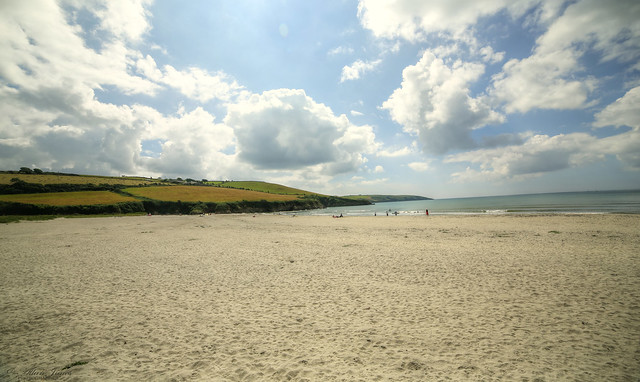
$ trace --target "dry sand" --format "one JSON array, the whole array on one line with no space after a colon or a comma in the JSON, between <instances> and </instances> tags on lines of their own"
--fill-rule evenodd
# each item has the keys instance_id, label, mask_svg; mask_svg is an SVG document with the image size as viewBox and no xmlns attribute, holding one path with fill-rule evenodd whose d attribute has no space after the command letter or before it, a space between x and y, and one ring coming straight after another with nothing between
<instances>
[{"instance_id":1,"label":"dry sand","mask_svg":"<svg viewBox=\"0 0 640 382\"><path fill-rule=\"evenodd\" d=\"M109 380L246 380L373 381L400 380L637 381L640 377L640 215L416 217L305 217L236 215L232 216L169 216L67 219L0 225L0 381L41 380L80 381Z\"/></svg>"}]
</instances>

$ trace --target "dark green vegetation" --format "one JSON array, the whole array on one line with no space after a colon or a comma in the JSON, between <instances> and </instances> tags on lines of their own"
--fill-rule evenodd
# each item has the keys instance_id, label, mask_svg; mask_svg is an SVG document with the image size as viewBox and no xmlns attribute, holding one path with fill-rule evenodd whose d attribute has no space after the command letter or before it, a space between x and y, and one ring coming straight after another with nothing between
<instances>
[{"instance_id":1,"label":"dark green vegetation","mask_svg":"<svg viewBox=\"0 0 640 382\"><path fill-rule=\"evenodd\" d=\"M189 179L165 179L159 180L140 177L109 177L54 173L48 173L35 169L22 168L18 171L0 172L0 215L20 216L51 215L55 216L80 214L85 215L107 214L112 215L149 213L156 214L192 214L215 213L272 212L322 208L332 206L341 206L371 204L366 200L324 195L266 182L234 181L211 182L204 179L200 181Z\"/></svg>"},{"instance_id":2,"label":"dark green vegetation","mask_svg":"<svg viewBox=\"0 0 640 382\"><path fill-rule=\"evenodd\" d=\"M356 200L363 200L368 201L372 203L395 202L403 201L424 200L432 200L432 198L425 197L421 196L411 195L351 195L343 197L346 198Z\"/></svg>"}]
</instances>

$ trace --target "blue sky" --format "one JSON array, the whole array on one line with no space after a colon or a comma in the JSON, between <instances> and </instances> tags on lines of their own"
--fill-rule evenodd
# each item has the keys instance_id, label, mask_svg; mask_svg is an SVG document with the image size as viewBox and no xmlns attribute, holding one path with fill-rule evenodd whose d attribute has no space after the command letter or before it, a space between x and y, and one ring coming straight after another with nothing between
<instances>
[{"instance_id":1,"label":"blue sky","mask_svg":"<svg viewBox=\"0 0 640 382\"><path fill-rule=\"evenodd\" d=\"M640 3L634 0L620 1L467 0L449 1L374 0L298 1L285 0L153 1L14 0L0 4L0 169L15 169L24 166L86 174L272 181L326 194L416 194L438 198L522 193L640 188Z\"/></svg>"}]
</instances>

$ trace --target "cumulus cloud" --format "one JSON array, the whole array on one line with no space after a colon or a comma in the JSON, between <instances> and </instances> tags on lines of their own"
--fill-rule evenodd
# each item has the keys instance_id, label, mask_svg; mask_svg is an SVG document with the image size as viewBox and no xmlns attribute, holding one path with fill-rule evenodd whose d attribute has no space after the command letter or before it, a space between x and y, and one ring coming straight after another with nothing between
<instances>
[{"instance_id":1,"label":"cumulus cloud","mask_svg":"<svg viewBox=\"0 0 640 382\"><path fill-rule=\"evenodd\" d=\"M640 86L630 90L622 97L617 100L595 115L594 127L614 126L618 127L623 126L628 126L636 129L640 129Z\"/></svg>"},{"instance_id":2,"label":"cumulus cloud","mask_svg":"<svg viewBox=\"0 0 640 382\"><path fill-rule=\"evenodd\" d=\"M491 124L504 122L506 118L495 110L507 113L525 113L536 109L559 110L584 109L598 104L591 96L600 85L599 80L585 71L584 62L586 55L594 53L602 62L613 61L632 64L640 55L640 3L630 0L618 0L611 2L584 0L567 3L559 1L496 1L481 3L471 1L453 2L396 0L385 2L360 0L358 14L362 25L381 39L402 39L412 42L427 42L429 37L446 38L449 43L426 51L418 63L404 68L402 84L382 106L408 132L417 134L425 152L440 155L453 150L471 150L447 156L446 163L470 163L468 169L453 176L459 180L517 179L583 165L613 155L632 168L639 168L640 156L637 151L640 132L638 110L640 91L632 89L623 97L596 114L594 126L629 126L632 130L609 137L599 138L586 132L553 135L507 133L474 141L471 137L471 130ZM495 52L492 46L480 44L475 35L475 26L482 18L507 11L514 19L524 17L526 26L543 30L529 57L508 60L499 73L493 75L484 95L472 97L469 88L483 73L484 65L476 63L464 63L455 59L465 46L471 57L492 65L505 59L505 52ZM409 167L421 168L419 163Z\"/></svg>"},{"instance_id":3,"label":"cumulus cloud","mask_svg":"<svg viewBox=\"0 0 640 382\"><path fill-rule=\"evenodd\" d=\"M594 89L596 84L594 79L590 78L579 80L572 79L578 65L575 53L569 50L561 50L545 54L537 54L521 60L513 59L505 64L502 72L493 77L494 87L491 94L498 99L506 102L505 111L509 113L518 112L524 113L534 108L543 109L574 109L586 107L589 94Z\"/></svg>"},{"instance_id":4,"label":"cumulus cloud","mask_svg":"<svg viewBox=\"0 0 640 382\"><path fill-rule=\"evenodd\" d=\"M75 171L114 174L117 170L129 173L137 168L136 162L139 151L139 138L146 127L144 121L135 118L135 108L103 104L93 100L92 93L83 93L70 89L66 93L57 88L41 89L38 100L30 94L12 94L11 88L3 87L0 92L4 101L0 107L0 147L0 162L4 168L15 168L23 163L36 164L42 168L69 169Z\"/></svg>"},{"instance_id":5,"label":"cumulus cloud","mask_svg":"<svg viewBox=\"0 0 640 382\"><path fill-rule=\"evenodd\" d=\"M233 96L238 94L242 88L237 82L223 72L219 71L213 74L199 68L190 68L186 70L179 71L169 65L166 65L164 75L160 81L179 90L183 94L188 97L199 101L203 103L213 99L228 100Z\"/></svg>"},{"instance_id":6,"label":"cumulus cloud","mask_svg":"<svg viewBox=\"0 0 640 382\"><path fill-rule=\"evenodd\" d=\"M101 25L104 30L108 30L120 39L126 39L133 42L138 42L146 32L148 32L151 28L149 21L150 13L147 8L152 4L153 0L133 0L131 1L109 1L104 4L96 4L95 15L101 19ZM74 0L69 3L77 3ZM79 5L83 2L77 2Z\"/></svg>"},{"instance_id":7,"label":"cumulus cloud","mask_svg":"<svg viewBox=\"0 0 640 382\"><path fill-rule=\"evenodd\" d=\"M595 115L594 127L614 126L618 127L623 126L627 126L633 129L627 132L602 139L602 146L609 148L609 153L613 154L630 168L640 170L640 136L640 94L640 87L635 87L627 92L624 96L609 105L603 110Z\"/></svg>"},{"instance_id":8,"label":"cumulus cloud","mask_svg":"<svg viewBox=\"0 0 640 382\"><path fill-rule=\"evenodd\" d=\"M139 74L159 84L167 85L178 90L185 96L203 103L205 103L213 99L227 101L241 93L244 89L235 80L225 73L221 71L214 73L209 73L208 71L194 67L183 70L178 70L170 65L165 65L162 70L159 69L154 59L149 55L139 58L136 62L136 69Z\"/></svg>"},{"instance_id":9,"label":"cumulus cloud","mask_svg":"<svg viewBox=\"0 0 640 382\"><path fill-rule=\"evenodd\" d=\"M597 139L586 133L573 133L572 134L552 136L544 135L532 135L524 144L490 149L482 149L449 156L443 161L446 163L465 162L473 164L477 164L477 168L468 167L465 171L451 174L458 181L492 180L503 179L520 179L525 177L536 176L546 172L555 171L591 162L603 158L602 150L594 150Z\"/></svg>"},{"instance_id":10,"label":"cumulus cloud","mask_svg":"<svg viewBox=\"0 0 640 382\"><path fill-rule=\"evenodd\" d=\"M637 1L623 0L604 2L593 0L584 0L570 4L562 15L553 21L545 33L538 38L534 52L531 56L520 60L512 59L505 64L502 72L494 76L493 95L505 103L506 112L526 112L532 109L575 109L590 106L589 96L599 83L591 76L576 76L583 70L579 60L589 51L599 52L603 61L616 60L626 62L637 60L640 54L640 5Z\"/></svg>"},{"instance_id":11,"label":"cumulus cloud","mask_svg":"<svg viewBox=\"0 0 640 382\"><path fill-rule=\"evenodd\" d=\"M235 130L239 159L250 164L255 168L267 170L304 170L316 173L333 175L353 171L366 162L365 154L375 153L378 146L371 126L357 126L350 123L345 115L336 116L327 106L317 103L305 94L304 90L279 89L253 95L247 99L229 106L224 122Z\"/></svg>"},{"instance_id":12,"label":"cumulus cloud","mask_svg":"<svg viewBox=\"0 0 640 382\"><path fill-rule=\"evenodd\" d=\"M177 116L165 116L154 113L148 117L150 122L149 126L142 138L162 141L162 150L158 158L145 158L143 164L153 171L172 176L203 174L213 178L225 178L231 175L231 169L235 161L234 154L224 154L225 149L235 147L235 138L233 130L228 126L222 123L215 123L215 117L200 107L197 107L189 113L183 113Z\"/></svg>"},{"instance_id":13,"label":"cumulus cloud","mask_svg":"<svg viewBox=\"0 0 640 382\"><path fill-rule=\"evenodd\" d=\"M586 133L559 134L555 136L543 135L532 135L525 137L523 143L496 148L476 150L447 157L444 163L468 163L472 165L464 171L453 174L454 179L461 182L482 180L515 179L541 175L545 173L579 166L601 160L608 156L614 156L630 169L640 170L640 112L638 106L640 102L640 87L636 87L595 115L594 127L615 126L631 127L629 131L602 138Z\"/></svg>"},{"instance_id":14,"label":"cumulus cloud","mask_svg":"<svg viewBox=\"0 0 640 382\"><path fill-rule=\"evenodd\" d=\"M437 154L442 154L451 150L475 148L476 144L470 135L471 131L489 124L503 122L503 116L491 109L484 97L471 98L469 87L484 71L484 65L473 63L465 63L458 61L449 66L430 51L425 51L419 62L404 69L401 87L395 90L388 100L383 103L382 107L390 112L392 119L402 125L405 131L417 134L426 152Z\"/></svg>"},{"instance_id":15,"label":"cumulus cloud","mask_svg":"<svg viewBox=\"0 0 640 382\"><path fill-rule=\"evenodd\" d=\"M120 40L106 39L99 52L87 47L82 37L82 31L78 26L68 24L65 12L53 1L28 2L2 2L0 14L0 33L3 37L0 41L0 76L10 84L18 85L22 91L37 91L41 88L51 88L55 87L63 89L73 88L98 89L106 85L114 86L126 94L155 94L160 87L151 81L130 74L128 68L132 66L139 53L129 48Z\"/></svg>"},{"instance_id":16,"label":"cumulus cloud","mask_svg":"<svg viewBox=\"0 0 640 382\"><path fill-rule=\"evenodd\" d=\"M602 59L606 61L611 60L631 61L640 57L640 4L633 0L616 0L604 2L596 0L582 0L569 5L565 11L548 29L538 40L538 53L544 54L570 48L583 52L587 48L592 48L602 54Z\"/></svg>"},{"instance_id":17,"label":"cumulus cloud","mask_svg":"<svg viewBox=\"0 0 640 382\"><path fill-rule=\"evenodd\" d=\"M395 149L384 149L377 152L376 155L379 157L399 157L408 155L412 153L412 151L410 147L401 147L403 148Z\"/></svg>"},{"instance_id":18,"label":"cumulus cloud","mask_svg":"<svg viewBox=\"0 0 640 382\"><path fill-rule=\"evenodd\" d=\"M417 172L424 172L430 169L430 165L429 162L412 162L407 165L411 168L411 169Z\"/></svg>"},{"instance_id":19,"label":"cumulus cloud","mask_svg":"<svg viewBox=\"0 0 640 382\"><path fill-rule=\"evenodd\" d=\"M481 48L480 47L479 53L481 56L483 61L485 62L492 63L496 63L500 62L504 59L505 53L506 52L495 52L491 46L485 46Z\"/></svg>"},{"instance_id":20,"label":"cumulus cloud","mask_svg":"<svg viewBox=\"0 0 640 382\"><path fill-rule=\"evenodd\" d=\"M354 80L359 79L362 75L373 70L383 61L381 59L365 62L359 59L349 66L343 66L342 73L340 82L344 82L350 80Z\"/></svg>"},{"instance_id":21,"label":"cumulus cloud","mask_svg":"<svg viewBox=\"0 0 640 382\"><path fill-rule=\"evenodd\" d=\"M240 88L222 73L211 74L200 70L179 71L169 66L160 71L151 56L144 56L127 44L137 42L149 29L146 1L95 3L66 1L64 10L54 2L44 1L39 3L7 2L0 3L0 32L4 36L0 41L0 97L3 101L0 105L0 168L16 168L25 164L46 168L86 173L111 174L130 173L185 175L228 173L225 166L233 161L233 156L221 153L232 145L235 139L231 128L214 122L214 117L200 107L176 117L165 115L150 107L137 104L121 106L100 102L94 92L109 86L124 94L144 94L153 96L165 86L174 86L190 97L203 101L216 97L225 101ZM86 33L73 17L80 8L92 13L98 19L96 28L104 32L100 48L90 48L84 38ZM143 141L162 141L162 152L152 157L141 155ZM122 12L128 13L132 8L134 12L120 18Z\"/></svg>"},{"instance_id":22,"label":"cumulus cloud","mask_svg":"<svg viewBox=\"0 0 640 382\"><path fill-rule=\"evenodd\" d=\"M522 59L511 59L505 64L502 72L494 75L490 95L502 103L507 113L525 113L533 109L554 109L559 110L585 108L593 104L589 97L598 84L593 76L576 76L583 70L580 61L589 50L600 53L603 61L615 60L633 63L640 55L640 3L632 0L618 0L610 2L603 2L596 0L582 0L565 5L560 1L525 0L515 1L500 0L480 3L473 1L452 2L399 0L384 2L369 0L360 0L359 5L359 15L362 25L372 31L378 38L401 38L413 42L424 41L430 33L447 35L453 40L467 43L471 51L479 55L484 62L495 63L504 60L504 52L494 52L491 46L477 47L473 27L483 17L506 11L514 18L525 16L531 26L542 26L547 30L538 38L533 55ZM440 57L459 51L460 47L454 44L433 49Z\"/></svg>"},{"instance_id":23,"label":"cumulus cloud","mask_svg":"<svg viewBox=\"0 0 640 382\"><path fill-rule=\"evenodd\" d=\"M530 137L522 144L490 149L482 149L449 156L443 162L448 163L467 163L471 164L465 171L453 173L451 177L460 182L483 181L510 179L518 180L529 177L539 176L545 173L576 167L602 160L607 156L614 155L630 169L640 170L640 156L637 149L640 144L640 129L636 128L627 132L604 138L598 138L592 135L585 133L560 134L555 136L543 135L534 135Z\"/></svg>"},{"instance_id":24,"label":"cumulus cloud","mask_svg":"<svg viewBox=\"0 0 640 382\"><path fill-rule=\"evenodd\" d=\"M536 17L540 20L546 20L557 12L561 2L544 2L540 0L495 0L488 2L480 2L472 0L452 1L426 0L422 1L404 0L381 1L373 0L359 0L358 13L362 26L372 31L375 36L389 39L400 38L413 42L422 41L426 39L429 33L445 32L458 39L465 39L469 37L467 33L468 29L482 17L492 15L502 10L506 10L514 17L519 17L532 8L537 6Z\"/></svg>"},{"instance_id":25,"label":"cumulus cloud","mask_svg":"<svg viewBox=\"0 0 640 382\"><path fill-rule=\"evenodd\" d=\"M0 96L7 101L0 106L0 162L3 168L17 168L26 164L39 167L83 173L106 174L138 174L180 176L193 176L204 174L211 177L229 175L234 156L221 153L234 144L234 133L227 125L214 123L214 117L199 107L190 112L175 116L167 116L149 107L140 105L120 106L98 102L89 94L79 94L52 89L41 94L45 98L61 98L58 104L44 102L46 109L30 103L28 99L24 99L11 94L11 88L0 88ZM161 141L162 151L152 158L141 155L142 143L146 140Z\"/></svg>"}]
</instances>

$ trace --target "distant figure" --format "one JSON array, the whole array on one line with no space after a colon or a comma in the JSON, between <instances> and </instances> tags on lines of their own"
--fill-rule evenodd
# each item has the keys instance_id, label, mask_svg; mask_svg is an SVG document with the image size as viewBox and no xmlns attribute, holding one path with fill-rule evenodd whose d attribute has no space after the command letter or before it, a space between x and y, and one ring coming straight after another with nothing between
<instances>
[{"instance_id":1,"label":"distant figure","mask_svg":"<svg viewBox=\"0 0 640 382\"><path fill-rule=\"evenodd\" d=\"M343 216L342 212L339 217L342 218Z\"/></svg>"},{"instance_id":2,"label":"distant figure","mask_svg":"<svg viewBox=\"0 0 640 382\"><path fill-rule=\"evenodd\" d=\"M429 212L427 208L426 211L426 215L429 216Z\"/></svg>"},{"instance_id":3,"label":"distant figure","mask_svg":"<svg viewBox=\"0 0 640 382\"><path fill-rule=\"evenodd\" d=\"M377 214L378 213L374 212L374 216L377 216Z\"/></svg>"},{"instance_id":4,"label":"distant figure","mask_svg":"<svg viewBox=\"0 0 640 382\"><path fill-rule=\"evenodd\" d=\"M387 210L386 212L386 216L389 216L389 212Z\"/></svg>"}]
</instances>

